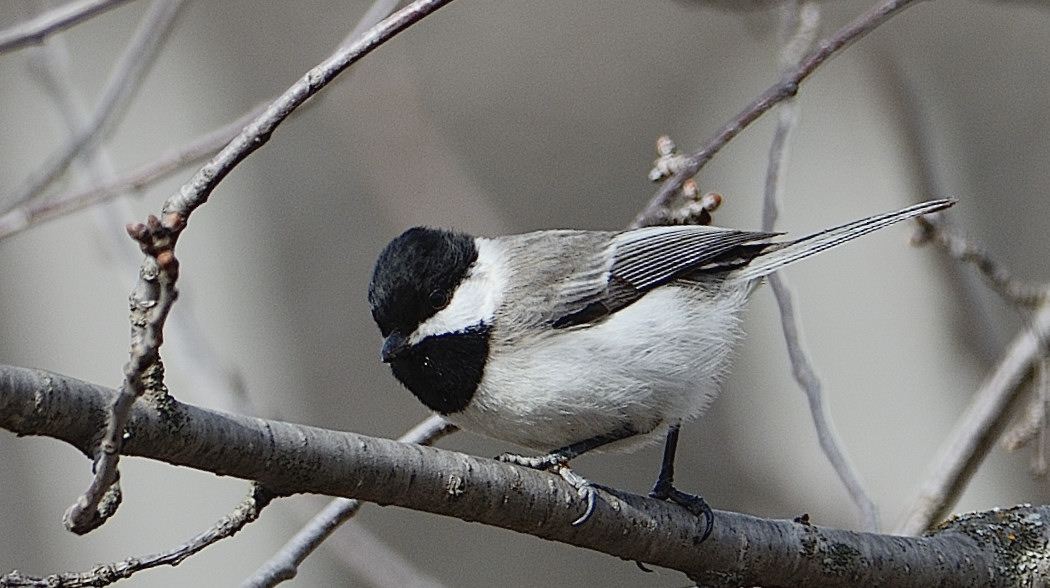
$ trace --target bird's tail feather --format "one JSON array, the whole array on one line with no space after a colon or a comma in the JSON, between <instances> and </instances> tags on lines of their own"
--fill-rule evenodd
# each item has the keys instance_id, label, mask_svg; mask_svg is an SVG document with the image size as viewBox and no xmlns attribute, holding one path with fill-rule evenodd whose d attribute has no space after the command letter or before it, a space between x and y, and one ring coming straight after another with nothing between
<instances>
[{"instance_id":1,"label":"bird's tail feather","mask_svg":"<svg viewBox=\"0 0 1050 588\"><path fill-rule=\"evenodd\" d=\"M872 216L837 227L828 229L775 247L752 260L748 265L733 272L729 278L735 281L750 281L764 276L799 260L901 221L947 208L955 204L955 199L942 199L924 202L896 211Z\"/></svg>"}]
</instances>

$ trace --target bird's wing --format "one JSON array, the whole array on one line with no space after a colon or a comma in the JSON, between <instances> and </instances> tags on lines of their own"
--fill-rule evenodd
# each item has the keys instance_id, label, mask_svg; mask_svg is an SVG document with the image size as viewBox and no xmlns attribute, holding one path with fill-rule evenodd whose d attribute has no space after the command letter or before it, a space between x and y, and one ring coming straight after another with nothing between
<instances>
[{"instance_id":1,"label":"bird's wing","mask_svg":"<svg viewBox=\"0 0 1050 588\"><path fill-rule=\"evenodd\" d=\"M614 277L625 281L641 293L687 274L705 271L719 271L743 265L761 253L769 245L764 242L778 233L742 231L715 227L686 225L688 226L651 227L621 233L614 240L616 247L615 260L611 272Z\"/></svg>"},{"instance_id":2,"label":"bird's wing","mask_svg":"<svg viewBox=\"0 0 1050 588\"><path fill-rule=\"evenodd\" d=\"M677 279L703 281L706 276L720 273L735 281L750 282L801 259L902 220L944 209L954 204L955 200L937 200L922 203L897 211L865 218L793 241L778 243L768 242L779 233L753 232L694 225L652 227L618 233L576 233L574 238L582 239L579 251L602 252L591 257L553 264L561 269L562 286L553 288L554 295L545 307L549 312L543 321L555 328L582 326L599 321L636 301L649 290ZM557 284L556 279L544 283ZM584 241L598 239L601 243Z\"/></svg>"},{"instance_id":3,"label":"bird's wing","mask_svg":"<svg viewBox=\"0 0 1050 588\"><path fill-rule=\"evenodd\" d=\"M650 227L617 234L609 240L613 263L600 275L588 274L586 279L568 281L560 288L552 306L553 313L550 322L554 328L563 328L593 323L631 304L651 289L675 279L709 271L722 271L743 265L762 252L769 245L761 242L777 234L741 231L694 225ZM584 264L592 268L598 264Z\"/></svg>"}]
</instances>

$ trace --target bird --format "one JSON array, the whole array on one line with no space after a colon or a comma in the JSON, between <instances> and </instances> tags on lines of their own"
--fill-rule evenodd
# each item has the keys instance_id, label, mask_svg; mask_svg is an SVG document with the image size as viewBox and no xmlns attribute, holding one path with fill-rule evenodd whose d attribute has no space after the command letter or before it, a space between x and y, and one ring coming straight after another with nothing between
<instances>
[{"instance_id":1,"label":"bird","mask_svg":"<svg viewBox=\"0 0 1050 588\"><path fill-rule=\"evenodd\" d=\"M653 226L623 231L545 230L508 236L480 237L441 228L413 227L394 239L379 254L368 289L370 310L383 338L381 357L398 380L427 407L463 429L543 453L534 457L507 453L496 459L560 474L585 502L585 511L573 524L586 522L595 508L595 485L568 467L570 460L591 450L628 451L664 438L662 467L650 496L681 505L704 522L701 541L710 536L715 515L702 497L678 490L673 483L675 457L681 423L701 415L717 395L730 366L733 349L742 337L741 312L763 277L787 265L895 223L951 207L954 199L926 201L900 210L872 216L794 240L778 241L780 233L747 231L700 225Z\"/></svg>"}]
</instances>

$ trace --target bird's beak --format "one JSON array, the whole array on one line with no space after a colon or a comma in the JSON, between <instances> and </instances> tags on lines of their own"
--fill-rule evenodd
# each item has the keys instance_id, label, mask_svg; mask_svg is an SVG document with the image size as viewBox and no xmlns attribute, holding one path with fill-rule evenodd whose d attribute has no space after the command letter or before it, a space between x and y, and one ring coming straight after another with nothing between
<instances>
[{"instance_id":1,"label":"bird's beak","mask_svg":"<svg viewBox=\"0 0 1050 588\"><path fill-rule=\"evenodd\" d=\"M385 338L381 352L381 358L384 363L389 363L393 361L410 347L408 340L399 331L393 331Z\"/></svg>"}]
</instances>

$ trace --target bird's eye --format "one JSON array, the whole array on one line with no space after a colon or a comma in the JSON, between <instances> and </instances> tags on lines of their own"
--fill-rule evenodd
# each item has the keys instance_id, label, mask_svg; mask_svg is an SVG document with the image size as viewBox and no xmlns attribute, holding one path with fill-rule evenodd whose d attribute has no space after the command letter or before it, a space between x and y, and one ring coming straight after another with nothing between
<instances>
[{"instance_id":1,"label":"bird's eye","mask_svg":"<svg viewBox=\"0 0 1050 588\"><path fill-rule=\"evenodd\" d=\"M428 297L428 301L433 309L438 310L445 308L450 303L450 297L447 291L441 290L433 290Z\"/></svg>"}]
</instances>

